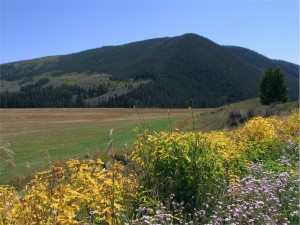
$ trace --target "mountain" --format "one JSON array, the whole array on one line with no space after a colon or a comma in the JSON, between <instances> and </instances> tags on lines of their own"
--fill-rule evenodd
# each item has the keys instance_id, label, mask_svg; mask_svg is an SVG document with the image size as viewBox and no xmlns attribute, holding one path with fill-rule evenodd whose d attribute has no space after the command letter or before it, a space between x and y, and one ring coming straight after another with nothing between
<instances>
[{"instance_id":1,"label":"mountain","mask_svg":"<svg viewBox=\"0 0 300 225\"><path fill-rule=\"evenodd\" d=\"M270 59L250 50L238 47L219 45L208 39L195 34L187 34L171 38L160 38L147 40L116 46L107 46L99 48L62 56L54 56L5 64L1 64L1 107L79 107L90 106L113 107L130 107L134 106L145 107L213 107L258 96L258 84L265 68L270 66L282 68L287 79L290 92L290 100L297 100L299 91L299 66L288 62Z\"/></svg>"}]
</instances>

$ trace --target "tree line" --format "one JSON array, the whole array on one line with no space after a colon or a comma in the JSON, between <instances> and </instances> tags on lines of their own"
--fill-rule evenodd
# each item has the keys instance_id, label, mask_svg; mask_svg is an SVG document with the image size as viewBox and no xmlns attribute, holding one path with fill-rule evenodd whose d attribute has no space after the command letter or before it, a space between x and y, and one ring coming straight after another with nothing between
<instances>
[{"instance_id":1,"label":"tree line","mask_svg":"<svg viewBox=\"0 0 300 225\"><path fill-rule=\"evenodd\" d=\"M98 103L96 107L123 108L133 107L154 108L182 108L191 107L195 108L216 107L245 98L246 97L239 94L240 92L233 87L228 83L210 78L201 82L207 82L207 85L201 87L194 83L189 78L187 73L184 78L176 77L182 82L175 81L172 77L166 78L156 77L150 82L139 86L120 96L116 95ZM100 96L108 92L108 87L100 84L87 88L82 88L75 85L64 85L57 87L50 86L43 87L48 81L45 77L34 84L30 84L22 87L20 92L5 92L0 94L0 103L1 108L20 108L57 107L61 108L76 107L91 107L86 99ZM259 84L259 94L262 104L268 105L273 103L284 102L288 101L288 90L285 77L280 68L275 69L267 68L264 73ZM225 94L222 97L212 94L217 92ZM208 98L204 92L212 93ZM219 85L214 85L217 81Z\"/></svg>"},{"instance_id":2,"label":"tree line","mask_svg":"<svg viewBox=\"0 0 300 225\"><path fill-rule=\"evenodd\" d=\"M59 108L82 107L89 107L83 100L86 99L96 97L102 95L108 91L108 88L103 85L99 84L94 87L90 87L86 89L79 87L75 85L64 85L57 87L50 86L46 87L42 87L36 83L37 84L31 84L27 86L22 87L20 92L9 92L7 91L0 94L0 104L1 108Z\"/></svg>"}]
</instances>

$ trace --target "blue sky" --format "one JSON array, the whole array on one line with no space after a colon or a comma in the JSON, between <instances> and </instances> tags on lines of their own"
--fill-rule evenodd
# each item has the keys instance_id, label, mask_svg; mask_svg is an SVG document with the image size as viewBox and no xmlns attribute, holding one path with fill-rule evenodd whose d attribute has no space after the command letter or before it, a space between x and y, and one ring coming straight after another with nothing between
<instances>
[{"instance_id":1,"label":"blue sky","mask_svg":"<svg viewBox=\"0 0 300 225\"><path fill-rule=\"evenodd\" d=\"M150 1L138 0L129 1L125 0L48 0L33 1L25 0L1 0L1 32L0 63L2 63L53 55L62 55L109 45L117 45L147 39L159 37L169 37L181 35L185 33L195 33L208 38L221 45L234 45L249 48L273 59L280 59L299 64L299 5L298 0L197 0L190 1L178 0L154 0Z\"/></svg>"}]
</instances>

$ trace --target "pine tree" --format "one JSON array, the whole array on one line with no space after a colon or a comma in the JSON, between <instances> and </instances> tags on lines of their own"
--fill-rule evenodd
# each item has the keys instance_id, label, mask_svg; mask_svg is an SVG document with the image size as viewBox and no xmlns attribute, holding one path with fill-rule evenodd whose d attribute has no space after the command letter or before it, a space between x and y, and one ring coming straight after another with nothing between
<instances>
[{"instance_id":1,"label":"pine tree","mask_svg":"<svg viewBox=\"0 0 300 225\"><path fill-rule=\"evenodd\" d=\"M274 71L271 67L266 69L263 76L260 82L260 99L262 104L264 105L268 105L274 103L283 102L281 103L287 102L288 98L288 90L285 78L281 69L277 68Z\"/></svg>"}]
</instances>

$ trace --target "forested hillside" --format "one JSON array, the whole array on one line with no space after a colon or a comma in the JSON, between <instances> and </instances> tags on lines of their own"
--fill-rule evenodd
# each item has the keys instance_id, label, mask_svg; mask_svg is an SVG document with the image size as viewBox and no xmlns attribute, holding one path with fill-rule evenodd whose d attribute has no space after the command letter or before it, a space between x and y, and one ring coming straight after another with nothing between
<instances>
[{"instance_id":1,"label":"forested hillside","mask_svg":"<svg viewBox=\"0 0 300 225\"><path fill-rule=\"evenodd\" d=\"M264 69L270 66L282 68L287 79L290 92L289 100L297 100L299 89L299 66L287 62L269 59L250 50L237 47L221 46L203 37L193 34L186 34L172 38L161 38L142 41L116 46L109 46L62 56L55 56L4 64L1 65L1 107L87 107L91 106L112 107L131 107L135 106L144 107L213 107L258 96L258 83ZM36 88L35 84L44 78L49 79L47 83ZM107 77L96 80L90 78L94 76ZM75 79L80 76L81 80L85 79L84 84ZM37 95L42 96L37 100Z\"/></svg>"},{"instance_id":2,"label":"forested hillside","mask_svg":"<svg viewBox=\"0 0 300 225\"><path fill-rule=\"evenodd\" d=\"M268 67L281 68L286 76L287 81L289 87L290 97L292 100L296 100L299 92L299 65L298 65L281 60L271 60L268 58L251 50L244 48L232 46L226 46L225 48L233 55L237 57L244 62L250 64L255 67L258 68L263 74L263 70ZM295 77L298 82L295 82Z\"/></svg>"}]
</instances>

